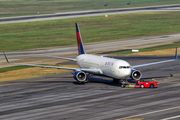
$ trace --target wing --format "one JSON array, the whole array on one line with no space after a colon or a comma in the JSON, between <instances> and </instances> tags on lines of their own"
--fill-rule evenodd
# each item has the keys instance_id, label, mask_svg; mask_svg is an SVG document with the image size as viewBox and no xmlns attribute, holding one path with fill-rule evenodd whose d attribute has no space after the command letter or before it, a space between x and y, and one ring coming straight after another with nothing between
<instances>
[{"instance_id":1,"label":"wing","mask_svg":"<svg viewBox=\"0 0 180 120\"><path fill-rule=\"evenodd\" d=\"M3 52L7 62L10 64L14 65L18 65L31 66L37 67L48 68L49 68L64 69L78 71L82 71L94 74L99 74L102 72L100 70L96 69L81 68L74 68L66 67L52 66L39 65L29 64L14 63L12 63L10 62L7 57L5 53L6 52Z\"/></svg>"},{"instance_id":2,"label":"wing","mask_svg":"<svg viewBox=\"0 0 180 120\"><path fill-rule=\"evenodd\" d=\"M178 59L177 49L176 47L175 58L171 60L168 60L156 62L144 64L139 65L131 66L132 69L135 68L147 66L152 65L163 63L174 61Z\"/></svg>"},{"instance_id":3,"label":"wing","mask_svg":"<svg viewBox=\"0 0 180 120\"><path fill-rule=\"evenodd\" d=\"M73 61L77 61L78 60L71 58L61 57L51 56L47 56L49 57L61 59L64 59Z\"/></svg>"}]
</instances>

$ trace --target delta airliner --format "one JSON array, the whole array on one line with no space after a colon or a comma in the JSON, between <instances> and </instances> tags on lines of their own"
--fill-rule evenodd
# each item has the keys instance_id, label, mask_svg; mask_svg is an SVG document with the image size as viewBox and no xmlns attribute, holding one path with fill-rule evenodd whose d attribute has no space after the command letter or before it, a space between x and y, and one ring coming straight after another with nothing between
<instances>
[{"instance_id":1,"label":"delta airliner","mask_svg":"<svg viewBox=\"0 0 180 120\"><path fill-rule=\"evenodd\" d=\"M5 53L4 54L5 57L8 63L15 65L22 65L31 66L44 67L51 68L64 69L73 70L74 72L74 79L81 83L84 83L88 81L87 79L87 75L92 74L96 75L105 76L112 78L114 83L115 82L117 83L121 80L125 80L129 77L135 80L139 79L142 77L142 73L138 70L135 69L137 68L152 65L169 62L177 60L178 57L177 52L177 47L176 50L175 57L174 59L157 62L150 63L132 66L126 61L124 60L122 60L100 56L88 54L86 54L83 44L79 28L77 23L75 23L76 29L77 40L78 50L79 55L74 59L70 58L60 57L54 57L57 58L64 59L74 61L79 65L79 68L61 67L55 66L35 65L31 64L11 63L8 59Z\"/></svg>"}]
</instances>

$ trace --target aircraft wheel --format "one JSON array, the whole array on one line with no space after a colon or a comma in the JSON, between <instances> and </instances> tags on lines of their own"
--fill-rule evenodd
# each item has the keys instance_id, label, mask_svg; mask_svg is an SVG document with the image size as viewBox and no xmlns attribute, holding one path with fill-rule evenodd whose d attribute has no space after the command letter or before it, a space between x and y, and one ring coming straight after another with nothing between
<instances>
[{"instance_id":1,"label":"aircraft wheel","mask_svg":"<svg viewBox=\"0 0 180 120\"><path fill-rule=\"evenodd\" d=\"M126 86L123 84L121 84L121 88L124 88Z\"/></svg>"},{"instance_id":2,"label":"aircraft wheel","mask_svg":"<svg viewBox=\"0 0 180 120\"><path fill-rule=\"evenodd\" d=\"M84 82L79 82L79 84L83 84L82 85L86 83L83 81Z\"/></svg>"},{"instance_id":3,"label":"aircraft wheel","mask_svg":"<svg viewBox=\"0 0 180 120\"><path fill-rule=\"evenodd\" d=\"M145 85L141 84L141 88L144 88L144 86Z\"/></svg>"},{"instance_id":4,"label":"aircraft wheel","mask_svg":"<svg viewBox=\"0 0 180 120\"><path fill-rule=\"evenodd\" d=\"M89 81L87 78L84 82L84 83L88 83Z\"/></svg>"}]
</instances>

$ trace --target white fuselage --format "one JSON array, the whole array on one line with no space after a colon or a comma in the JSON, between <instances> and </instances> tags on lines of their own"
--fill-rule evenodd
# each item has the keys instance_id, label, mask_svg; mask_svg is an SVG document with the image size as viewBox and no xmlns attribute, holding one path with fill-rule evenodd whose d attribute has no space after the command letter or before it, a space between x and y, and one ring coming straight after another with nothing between
<instances>
[{"instance_id":1,"label":"white fuselage","mask_svg":"<svg viewBox=\"0 0 180 120\"><path fill-rule=\"evenodd\" d=\"M94 55L86 54L82 54L78 56L77 55L76 61L77 59L77 64L78 64L80 68L97 69L100 71L99 75L103 75L111 77L115 79L126 79L130 76L131 72L130 64L127 62L123 60L121 60L105 57L98 56Z\"/></svg>"}]
</instances>

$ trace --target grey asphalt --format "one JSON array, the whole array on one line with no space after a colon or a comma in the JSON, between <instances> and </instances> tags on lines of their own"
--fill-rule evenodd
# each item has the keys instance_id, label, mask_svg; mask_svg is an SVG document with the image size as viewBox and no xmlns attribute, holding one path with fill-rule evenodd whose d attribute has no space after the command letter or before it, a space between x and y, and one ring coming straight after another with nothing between
<instances>
[{"instance_id":1,"label":"grey asphalt","mask_svg":"<svg viewBox=\"0 0 180 120\"><path fill-rule=\"evenodd\" d=\"M162 120L166 118L171 119L180 119L180 88L179 90L180 84L180 59L176 60L178 61L165 64L160 64L148 67L144 67L140 69L143 74L143 79L146 80L151 81L155 80L159 82L158 88L151 89L147 88L142 89L140 88L121 88L120 84L116 84L109 78L94 76L89 76L89 83L83 85L76 82L72 77L72 73L67 73L48 76L14 81L6 82L1 82L0 87L0 119L3 120L71 120L100 120L131 119L158 120ZM119 56L115 58L127 60L131 65L134 65L170 59L174 58L174 56L137 56L129 57ZM132 80L128 78L129 84L134 84ZM170 77L170 74L173 74L173 77Z\"/></svg>"},{"instance_id":2,"label":"grey asphalt","mask_svg":"<svg viewBox=\"0 0 180 120\"><path fill-rule=\"evenodd\" d=\"M40 15L26 16L18 17L0 18L0 24L14 23L25 22L39 21L46 20L64 19L70 18L83 17L95 16L104 15L109 14L107 15L114 14L120 14L136 12L142 12L165 11L180 11L180 4L175 4L173 5L169 5L157 6L143 7L129 8L111 9L95 10L79 11L75 11L63 12L54 11L57 12L56 14Z\"/></svg>"}]
</instances>

